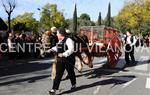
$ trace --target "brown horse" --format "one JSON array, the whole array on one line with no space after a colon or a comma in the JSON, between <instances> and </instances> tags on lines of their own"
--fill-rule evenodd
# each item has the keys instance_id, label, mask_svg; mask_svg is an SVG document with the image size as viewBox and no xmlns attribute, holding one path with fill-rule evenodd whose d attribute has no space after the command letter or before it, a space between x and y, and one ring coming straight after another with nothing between
<instances>
[{"instance_id":1,"label":"brown horse","mask_svg":"<svg viewBox=\"0 0 150 95\"><path fill-rule=\"evenodd\" d=\"M88 42L89 44L87 36L83 35L85 36L75 35L77 34L70 34L70 36L69 36L75 43L74 47L75 45L75 53L74 51L75 56L79 58L81 62L80 61L81 65L83 62L84 64L89 66L91 69L93 67L92 60L93 56L92 58L91 54L88 49L89 47L89 46Z\"/></svg>"},{"instance_id":2,"label":"brown horse","mask_svg":"<svg viewBox=\"0 0 150 95\"><path fill-rule=\"evenodd\" d=\"M77 70L78 68L78 72L79 70L81 73L83 66L82 62L83 63L85 63L83 64L90 66L88 67L93 68L93 63L92 65L93 57L92 58L91 54L88 49L88 43L85 39L85 35L84 38L82 35L82 37L78 35L72 34L68 34L68 37L72 39L75 43L74 47L75 46L74 54L77 60L78 57L79 61L80 62L76 62L78 66ZM54 77L55 79L56 71L57 57L55 57L55 61L52 66L52 73L51 78L53 81Z\"/></svg>"}]
</instances>

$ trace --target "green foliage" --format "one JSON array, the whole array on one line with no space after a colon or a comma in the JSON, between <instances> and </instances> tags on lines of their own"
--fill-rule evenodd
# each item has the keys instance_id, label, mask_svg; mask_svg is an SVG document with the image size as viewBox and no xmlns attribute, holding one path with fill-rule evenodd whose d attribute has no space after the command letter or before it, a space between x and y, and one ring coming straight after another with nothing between
<instances>
[{"instance_id":1,"label":"green foliage","mask_svg":"<svg viewBox=\"0 0 150 95\"><path fill-rule=\"evenodd\" d=\"M33 13L24 12L26 13L23 13L25 14L19 15L15 18L12 20L13 26L14 26L14 30L19 30L32 31L37 31L38 23L34 17L33 19Z\"/></svg>"},{"instance_id":2,"label":"green foliage","mask_svg":"<svg viewBox=\"0 0 150 95\"><path fill-rule=\"evenodd\" d=\"M89 20L90 22L90 16L88 14L84 13L80 15L80 19L85 20Z\"/></svg>"},{"instance_id":3,"label":"green foliage","mask_svg":"<svg viewBox=\"0 0 150 95\"><path fill-rule=\"evenodd\" d=\"M90 16L88 14L84 13L83 14L82 13L78 19L77 17L77 24L78 28L77 26L77 32L79 32L80 27L85 26L95 26L95 22L94 22L90 20ZM65 22L67 23L68 27L67 27L70 31L74 31L73 28L72 28L74 24L73 23L73 19L67 19ZM85 17L85 15L86 15L86 16Z\"/></svg>"},{"instance_id":4,"label":"green foliage","mask_svg":"<svg viewBox=\"0 0 150 95\"><path fill-rule=\"evenodd\" d=\"M84 13L83 14L82 13L78 19L78 23L79 27L86 26L94 26L95 24L92 20L91 22L90 16L88 14Z\"/></svg>"},{"instance_id":5,"label":"green foliage","mask_svg":"<svg viewBox=\"0 0 150 95\"><path fill-rule=\"evenodd\" d=\"M14 31L19 31L26 30L26 28L25 23L21 23L19 22L13 26Z\"/></svg>"},{"instance_id":6,"label":"green foliage","mask_svg":"<svg viewBox=\"0 0 150 95\"><path fill-rule=\"evenodd\" d=\"M50 29L52 25L51 24L51 19L50 15L51 17L50 7L51 9L50 4L46 4L42 9L40 21L40 27L45 30L49 30Z\"/></svg>"},{"instance_id":7,"label":"green foliage","mask_svg":"<svg viewBox=\"0 0 150 95\"><path fill-rule=\"evenodd\" d=\"M115 26L119 28L122 31L126 31L127 29L131 29L135 31L136 32L144 34L149 32L147 31L150 31L149 25L150 21L150 0L135 0L135 1L133 0L131 3L131 1L127 3L119 13L118 16L116 16L114 20L115 20Z\"/></svg>"},{"instance_id":8,"label":"green foliage","mask_svg":"<svg viewBox=\"0 0 150 95\"><path fill-rule=\"evenodd\" d=\"M47 3L42 9L40 21L40 27L45 30L48 30L53 26L57 27L64 26L65 22L65 19L63 15L59 10L58 12L57 6L58 5L54 4Z\"/></svg>"}]
</instances>

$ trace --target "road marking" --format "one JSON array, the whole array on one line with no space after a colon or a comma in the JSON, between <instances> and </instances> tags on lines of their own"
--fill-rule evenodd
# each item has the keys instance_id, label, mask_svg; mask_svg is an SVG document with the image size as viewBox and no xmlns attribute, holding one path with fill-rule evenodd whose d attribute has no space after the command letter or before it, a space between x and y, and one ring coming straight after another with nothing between
<instances>
[{"instance_id":1,"label":"road marking","mask_svg":"<svg viewBox=\"0 0 150 95\"><path fill-rule=\"evenodd\" d=\"M56 60L52 59L48 59L50 60L42 60L32 61L27 62L29 63L50 63Z\"/></svg>"},{"instance_id":2,"label":"road marking","mask_svg":"<svg viewBox=\"0 0 150 95\"><path fill-rule=\"evenodd\" d=\"M132 74L144 76L150 76L150 74L146 73L136 72L130 72L132 71L127 72L119 71L119 73L126 74Z\"/></svg>"},{"instance_id":3,"label":"road marking","mask_svg":"<svg viewBox=\"0 0 150 95\"><path fill-rule=\"evenodd\" d=\"M135 70L147 71L148 69L148 64L149 56L141 56L138 60L138 62L136 66L135 65Z\"/></svg>"},{"instance_id":4,"label":"road marking","mask_svg":"<svg viewBox=\"0 0 150 95\"><path fill-rule=\"evenodd\" d=\"M94 90L93 95L99 94L98 93L101 86L99 86Z\"/></svg>"},{"instance_id":5,"label":"road marking","mask_svg":"<svg viewBox=\"0 0 150 95\"><path fill-rule=\"evenodd\" d=\"M150 78L147 78L146 84L146 88L150 89Z\"/></svg>"},{"instance_id":6,"label":"road marking","mask_svg":"<svg viewBox=\"0 0 150 95\"><path fill-rule=\"evenodd\" d=\"M131 84L131 83L137 79L138 78L135 78L130 81L124 84L122 88L124 88Z\"/></svg>"},{"instance_id":7,"label":"road marking","mask_svg":"<svg viewBox=\"0 0 150 95\"><path fill-rule=\"evenodd\" d=\"M135 66L135 70L147 71L148 69L148 64L144 64L142 65L138 64L138 66Z\"/></svg>"}]
</instances>

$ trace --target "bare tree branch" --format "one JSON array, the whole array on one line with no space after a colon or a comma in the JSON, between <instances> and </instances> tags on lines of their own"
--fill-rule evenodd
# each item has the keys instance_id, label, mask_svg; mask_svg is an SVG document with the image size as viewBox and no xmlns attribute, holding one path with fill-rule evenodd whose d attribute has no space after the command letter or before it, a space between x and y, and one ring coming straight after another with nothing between
<instances>
[{"instance_id":1,"label":"bare tree branch","mask_svg":"<svg viewBox=\"0 0 150 95\"><path fill-rule=\"evenodd\" d=\"M4 10L5 8L6 13L9 13L5 5L3 3Z\"/></svg>"},{"instance_id":2,"label":"bare tree branch","mask_svg":"<svg viewBox=\"0 0 150 95\"><path fill-rule=\"evenodd\" d=\"M9 13L3 1L4 0L1 0L3 6L7 14L8 13Z\"/></svg>"},{"instance_id":3,"label":"bare tree branch","mask_svg":"<svg viewBox=\"0 0 150 95\"><path fill-rule=\"evenodd\" d=\"M17 0L1 0L2 2L2 4L5 10L8 15L8 24L9 28L8 26L9 30L7 31L11 32L11 14L15 8L16 6L16 2L15 1Z\"/></svg>"},{"instance_id":4,"label":"bare tree branch","mask_svg":"<svg viewBox=\"0 0 150 95\"><path fill-rule=\"evenodd\" d=\"M16 5L16 4L15 0L1 0L2 2L2 4L6 12L6 13L10 13L15 9Z\"/></svg>"},{"instance_id":5,"label":"bare tree branch","mask_svg":"<svg viewBox=\"0 0 150 95\"><path fill-rule=\"evenodd\" d=\"M12 6L10 2L8 2L9 6L9 11L11 14L12 10Z\"/></svg>"}]
</instances>

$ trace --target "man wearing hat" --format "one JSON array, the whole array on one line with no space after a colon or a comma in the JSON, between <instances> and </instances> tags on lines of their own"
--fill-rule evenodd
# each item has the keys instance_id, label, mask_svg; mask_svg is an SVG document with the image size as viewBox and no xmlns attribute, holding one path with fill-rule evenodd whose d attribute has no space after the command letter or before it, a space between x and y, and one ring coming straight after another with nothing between
<instances>
[{"instance_id":1,"label":"man wearing hat","mask_svg":"<svg viewBox=\"0 0 150 95\"><path fill-rule=\"evenodd\" d=\"M127 31L126 33L125 42L125 57L126 65L124 66L128 66L131 65L129 58L130 55L132 61L132 65L135 64L134 51L134 46L136 42L136 40L135 36L133 36L131 31Z\"/></svg>"},{"instance_id":2,"label":"man wearing hat","mask_svg":"<svg viewBox=\"0 0 150 95\"><path fill-rule=\"evenodd\" d=\"M73 53L74 51L74 43L72 39L66 37L66 33L65 29L61 28L57 31L57 36L59 41L57 45L56 46L51 48L48 52L54 51L57 52L57 56L56 71L56 76L53 82L53 86L51 91L50 89L49 93L52 95L55 95L56 91L57 90L58 90L63 74L65 69L67 70L69 77L71 81L72 86L71 89L74 89L76 86L76 81L74 69L75 59L75 57Z\"/></svg>"},{"instance_id":3,"label":"man wearing hat","mask_svg":"<svg viewBox=\"0 0 150 95\"><path fill-rule=\"evenodd\" d=\"M57 35L57 28L56 27L52 27L51 30L52 33L51 34L49 37L51 45L51 47L57 46L56 45L57 42L58 44L58 39L56 33Z\"/></svg>"}]
</instances>

